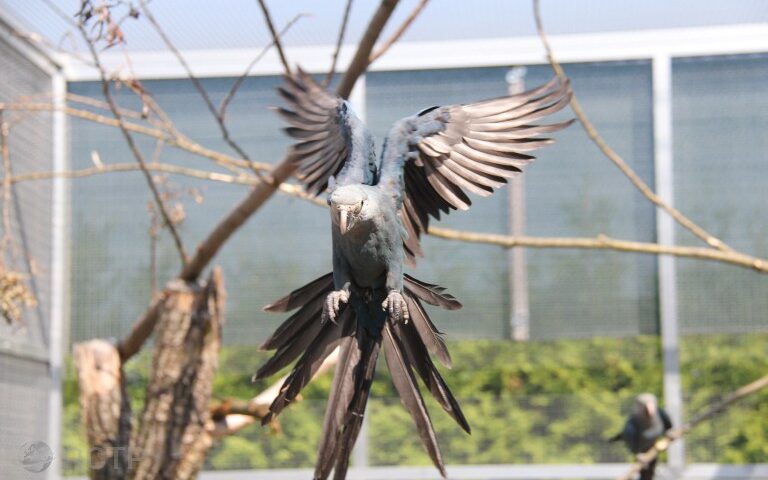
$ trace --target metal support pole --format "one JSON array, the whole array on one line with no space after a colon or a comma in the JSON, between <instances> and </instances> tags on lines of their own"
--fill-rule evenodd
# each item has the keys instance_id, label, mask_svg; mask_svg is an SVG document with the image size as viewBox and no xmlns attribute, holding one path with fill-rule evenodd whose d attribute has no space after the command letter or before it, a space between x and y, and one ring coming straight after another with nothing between
<instances>
[{"instance_id":1,"label":"metal support pole","mask_svg":"<svg viewBox=\"0 0 768 480\"><path fill-rule=\"evenodd\" d=\"M526 252L525 248L515 247L507 250L507 258L510 306L509 318L510 324L509 332L512 339L518 341L527 341L530 336L529 318L530 320L528 278ZM521 175L510 180L508 200L509 234L513 236L524 235L526 222L525 187L525 177ZM516 67L509 70L506 76L506 80L508 84L508 93L512 95L523 92L525 88L526 67Z\"/></svg>"},{"instance_id":2,"label":"metal support pole","mask_svg":"<svg viewBox=\"0 0 768 480\"><path fill-rule=\"evenodd\" d=\"M671 256L658 256L660 323L663 363L664 404L675 427L683 423L683 404L679 356L679 338L677 288L675 258ZM656 55L652 61L654 159L656 189L658 195L668 203L673 205L674 195L673 185L672 116L672 83L671 58L667 55ZM675 226L673 218L657 208L657 232L659 244L673 245L675 241ZM680 472L685 467L684 440L671 444L668 456L670 469Z\"/></svg>"},{"instance_id":3,"label":"metal support pole","mask_svg":"<svg viewBox=\"0 0 768 480\"><path fill-rule=\"evenodd\" d=\"M68 261L67 247L68 187L67 180L62 177L52 179L52 244L51 289L49 344L49 364L51 387L49 398L49 437L47 441L54 455L53 463L47 471L47 478L51 480L61 478L61 458L63 454L61 444L63 399L62 394L64 348L67 341L68 295L67 283ZM67 120L63 111L67 85L63 73L59 71L52 75L52 98L57 108L52 113L52 144L53 172L63 172L67 170L68 145L67 138Z\"/></svg>"}]
</instances>

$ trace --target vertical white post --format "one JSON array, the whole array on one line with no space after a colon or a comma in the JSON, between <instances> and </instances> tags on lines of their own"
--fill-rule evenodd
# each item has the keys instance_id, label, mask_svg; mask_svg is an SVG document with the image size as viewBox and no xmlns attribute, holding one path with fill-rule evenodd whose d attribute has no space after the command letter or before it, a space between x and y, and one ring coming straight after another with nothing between
<instances>
[{"instance_id":1,"label":"vertical white post","mask_svg":"<svg viewBox=\"0 0 768 480\"><path fill-rule=\"evenodd\" d=\"M364 417L360 432L352 454L352 466L356 468L363 468L368 467L369 463L368 439L369 435L369 421L367 412L370 410L366 408L366 413ZM366 79L365 75L361 75L357 81L349 97L349 101L352 105L354 111L361 120L365 121L366 117Z\"/></svg>"},{"instance_id":2,"label":"vertical white post","mask_svg":"<svg viewBox=\"0 0 768 480\"><path fill-rule=\"evenodd\" d=\"M529 295L526 250L521 247L515 247L507 250L507 258L510 304L509 318L510 326L509 332L512 339L516 341L527 341L530 335L529 317ZM508 209L509 221L509 234L513 236L525 235L526 217L525 190L525 175L520 175L510 180ZM512 95L523 92L525 88L526 67L514 67L507 72L506 79L508 86L508 93Z\"/></svg>"},{"instance_id":3,"label":"vertical white post","mask_svg":"<svg viewBox=\"0 0 768 480\"><path fill-rule=\"evenodd\" d=\"M66 179L60 177L52 179L52 243L51 288L49 347L49 366L51 378L51 388L49 398L49 437L47 441L54 455L53 462L47 471L47 479L52 480L61 478L61 459L63 455L61 443L62 421L62 393L64 348L67 340L67 284L68 258L67 249L68 187ZM56 108L52 113L52 168L54 172L64 172L67 168L68 145L66 117L63 111L66 92L66 80L63 74L59 71L52 75L52 97Z\"/></svg>"},{"instance_id":4,"label":"vertical white post","mask_svg":"<svg viewBox=\"0 0 768 480\"><path fill-rule=\"evenodd\" d=\"M675 426L680 426L683 421L683 403L680 373L678 310L675 258L671 256L658 256L660 321L663 363L664 404ZM671 58L667 55L655 55L652 61L654 158L656 190L658 195L669 204L673 204L674 196L672 135L673 131L672 112L672 81ZM659 244L673 245L675 241L675 223L669 215L657 208L657 231ZM668 456L670 467L678 472L683 469L685 461L683 440L671 444Z\"/></svg>"}]
</instances>

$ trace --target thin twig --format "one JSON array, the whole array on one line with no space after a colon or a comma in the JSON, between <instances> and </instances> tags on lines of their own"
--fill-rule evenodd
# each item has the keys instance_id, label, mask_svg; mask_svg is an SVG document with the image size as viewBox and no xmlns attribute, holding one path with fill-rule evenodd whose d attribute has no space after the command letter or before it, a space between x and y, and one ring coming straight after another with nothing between
<instances>
[{"instance_id":1,"label":"thin twig","mask_svg":"<svg viewBox=\"0 0 768 480\"><path fill-rule=\"evenodd\" d=\"M241 85L247 77L251 70L276 43L274 37L269 44L262 49L259 53L249 64L241 75L233 82L232 86L219 105L218 114L220 118L224 121L227 107L236 94ZM297 21L301 18L310 14L305 13L299 13L288 22L279 33L278 38L284 36Z\"/></svg>"},{"instance_id":2,"label":"thin twig","mask_svg":"<svg viewBox=\"0 0 768 480\"><path fill-rule=\"evenodd\" d=\"M381 47L374 52L372 54L369 58L369 63L373 63L379 58L386 53L391 46L399 40L399 39L405 32L426 6L429 0L421 0L420 2L400 26L393 34L393 35L384 42Z\"/></svg>"},{"instance_id":3,"label":"thin twig","mask_svg":"<svg viewBox=\"0 0 768 480\"><path fill-rule=\"evenodd\" d=\"M428 233L433 236L444 239L500 246L504 248L522 247L543 248L588 249L599 250L603 249L627 252L643 253L659 255L668 255L716 261L740 266L764 273L768 273L768 260L763 259L733 251L725 251L704 247L667 246L659 244L616 239L603 235L599 235L593 238L585 237L542 237L514 236L460 231L429 226Z\"/></svg>"},{"instance_id":4,"label":"thin twig","mask_svg":"<svg viewBox=\"0 0 768 480\"><path fill-rule=\"evenodd\" d=\"M10 177L10 182L13 184L21 182L43 180L54 178L61 178L78 179L103 174L123 172L140 171L141 167L134 163L117 163L107 165L97 166L71 171L45 171L24 173ZM190 177L215 182L253 186L261 185L262 181L252 176L240 175L236 176L164 163L151 162L144 167L149 171L159 172ZM291 184L283 183L278 188L282 193L302 199L323 207L327 206L326 201L310 195L300 186ZM5 176L1 181L6 181Z\"/></svg>"},{"instance_id":5,"label":"thin twig","mask_svg":"<svg viewBox=\"0 0 768 480\"><path fill-rule=\"evenodd\" d=\"M632 480L637 473L658 457L660 453L668 449L671 443L682 438L694 428L700 424L726 411L730 406L759 391L768 386L768 374L755 381L741 387L727 396L722 400L710 406L702 413L695 417L685 424L677 428L669 430L664 437L657 441L651 449L643 453L637 455L637 462L632 465L628 472L621 476L618 480Z\"/></svg>"},{"instance_id":6,"label":"thin twig","mask_svg":"<svg viewBox=\"0 0 768 480\"><path fill-rule=\"evenodd\" d=\"M162 130L123 120L123 125L129 131L162 140L169 145L209 159L226 168L230 166L248 168L265 171L270 170L273 166L264 163L242 160L207 148L182 135L174 136ZM70 116L118 128L121 124L114 118L94 113L87 110L65 107L61 108L49 103L0 103L0 109L24 111L54 111L59 110ZM121 112L126 110L121 108Z\"/></svg>"},{"instance_id":7,"label":"thin twig","mask_svg":"<svg viewBox=\"0 0 768 480\"><path fill-rule=\"evenodd\" d=\"M353 1L354 0L347 0L347 1L337 38L337 40L332 59L331 65L323 81L323 86L326 87L330 84L334 76L338 58L345 34Z\"/></svg>"},{"instance_id":8,"label":"thin twig","mask_svg":"<svg viewBox=\"0 0 768 480\"><path fill-rule=\"evenodd\" d=\"M167 47L177 59L186 72L189 79L202 98L206 106L214 118L221 132L223 140L244 159L250 163L250 158L246 152L231 137L228 129L219 112L205 89L199 79L195 76L186 60L170 39L152 14L145 1L141 0L142 11L155 30L161 38ZM254 173L260 175L259 170L253 169Z\"/></svg>"},{"instance_id":9,"label":"thin twig","mask_svg":"<svg viewBox=\"0 0 768 480\"><path fill-rule=\"evenodd\" d=\"M584 112L575 94L571 98L570 105L574 113L585 130L586 134L608 159L612 161L620 170L647 199L666 212L678 223L710 246L719 250L728 251L733 250L722 241L702 228L658 196L636 173L622 158L619 154L612 149L599 134ZM565 81L566 77L564 70L555 58L545 32L540 14L539 0L533 0L534 13L537 29L551 66L561 81Z\"/></svg>"},{"instance_id":10,"label":"thin twig","mask_svg":"<svg viewBox=\"0 0 768 480\"><path fill-rule=\"evenodd\" d=\"M146 168L146 164L143 155L136 144L132 135L126 126L121 113L110 91L110 87L106 73L94 44L89 37L84 25L81 20L77 25L80 32L90 51L92 57L100 76L102 92L123 135L132 153L139 164L156 203L165 223L171 234L179 254L182 265L187 265L187 256L180 236L169 216L167 209L159 192L152 176Z\"/></svg>"},{"instance_id":11,"label":"thin twig","mask_svg":"<svg viewBox=\"0 0 768 480\"><path fill-rule=\"evenodd\" d=\"M263 13L264 19L272 37L276 49L278 53L286 75L291 75L291 69L288 61L285 55L280 37L277 33L269 11L264 1L265 0L258 0L259 5Z\"/></svg>"}]
</instances>

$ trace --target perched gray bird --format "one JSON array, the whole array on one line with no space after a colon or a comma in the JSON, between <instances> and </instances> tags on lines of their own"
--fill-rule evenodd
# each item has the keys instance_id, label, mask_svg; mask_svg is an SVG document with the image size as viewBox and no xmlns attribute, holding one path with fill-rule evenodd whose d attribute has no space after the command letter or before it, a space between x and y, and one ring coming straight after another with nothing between
<instances>
[{"instance_id":1,"label":"perched gray bird","mask_svg":"<svg viewBox=\"0 0 768 480\"><path fill-rule=\"evenodd\" d=\"M403 262L413 264L422 253L418 237L427 230L430 219L457 209L467 210L471 203L465 191L487 197L534 158L526 153L553 142L536 136L566 128L571 122L542 125L532 123L564 108L571 97L568 83L552 82L521 94L471 104L429 108L395 123L385 140L381 156L377 158L371 133L353 112L349 103L323 89L300 69L278 91L290 106L276 110L290 125L285 131L298 142L292 147L300 178L310 193L318 195L328 187L333 251L333 272L319 278L264 308L274 312L298 311L286 320L262 346L277 352L256 374L259 379L270 375L298 359L264 421L281 412L297 395L332 351L340 346L340 355L328 403L314 478L326 479L333 468L336 480L345 478L350 453L361 426L379 351L382 347L395 387L417 426L418 433L437 469L445 476L444 465L432 425L416 380L417 374L435 398L466 432L471 431L459 405L431 360L430 353L448 368L452 365L444 340L424 309L422 302L452 310L462 305L439 286L425 283L403 273Z\"/></svg>"},{"instance_id":2,"label":"perched gray bird","mask_svg":"<svg viewBox=\"0 0 768 480\"><path fill-rule=\"evenodd\" d=\"M650 393L642 393L635 398L633 411L627 420L622 431L609 439L611 441L623 440L630 451L636 455L650 450L654 445L672 426L671 420L667 414L658 404L656 396ZM657 460L655 459L640 471L640 480L653 480Z\"/></svg>"}]
</instances>

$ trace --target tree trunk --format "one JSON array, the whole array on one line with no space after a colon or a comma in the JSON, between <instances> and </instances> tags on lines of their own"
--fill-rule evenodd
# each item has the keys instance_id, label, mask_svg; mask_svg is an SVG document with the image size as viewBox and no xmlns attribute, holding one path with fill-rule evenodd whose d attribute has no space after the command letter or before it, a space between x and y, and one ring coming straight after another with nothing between
<instances>
[{"instance_id":1,"label":"tree trunk","mask_svg":"<svg viewBox=\"0 0 768 480\"><path fill-rule=\"evenodd\" d=\"M212 273L207 285L203 287L178 281L172 282L166 290L167 296L159 313L151 376L138 431L131 444L131 451L135 452L132 476L135 480L180 479L194 478L201 468L212 440L209 432L213 430L209 409L214 374L217 369L223 319L224 292L221 272L217 267Z\"/></svg>"},{"instance_id":2,"label":"tree trunk","mask_svg":"<svg viewBox=\"0 0 768 480\"><path fill-rule=\"evenodd\" d=\"M126 479L130 466L130 454L128 449L131 430L131 414L129 401L125 392L125 382L119 354L114 345L104 340L97 339L77 344L74 349L74 359L80 387L80 404L90 450L90 478L96 480Z\"/></svg>"}]
</instances>

